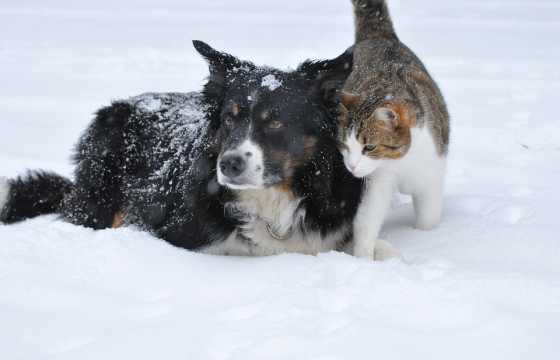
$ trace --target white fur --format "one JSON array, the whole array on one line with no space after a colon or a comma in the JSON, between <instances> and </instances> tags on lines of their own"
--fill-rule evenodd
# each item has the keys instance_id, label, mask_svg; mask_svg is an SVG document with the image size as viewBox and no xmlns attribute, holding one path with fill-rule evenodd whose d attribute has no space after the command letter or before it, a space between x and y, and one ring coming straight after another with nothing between
<instances>
[{"instance_id":1,"label":"white fur","mask_svg":"<svg viewBox=\"0 0 560 360\"><path fill-rule=\"evenodd\" d=\"M10 192L10 187L9 183L7 179L3 177L0 177L0 217L8 200L9 190Z\"/></svg>"},{"instance_id":2,"label":"white fur","mask_svg":"<svg viewBox=\"0 0 560 360\"><path fill-rule=\"evenodd\" d=\"M218 182L222 185L235 190L262 189L265 181L264 176L264 155L262 149L248 138L236 148L223 153L218 160L218 165L220 162L222 157L232 155L237 155L243 157L247 162L247 168L244 173L242 181L245 185L232 184L230 179L223 174L219 166L217 170L218 178ZM252 156L246 156L249 152Z\"/></svg>"},{"instance_id":3,"label":"white fur","mask_svg":"<svg viewBox=\"0 0 560 360\"><path fill-rule=\"evenodd\" d=\"M232 234L226 241L212 245L202 250L203 253L221 255L252 256L265 256L286 253L300 253L313 255L324 252L335 250L351 229L346 228L322 238L320 232L303 231L300 226L305 217L305 213L297 209L301 199L296 199L288 193L275 189L265 189L263 190L247 190L238 192L239 201L234 206L247 215L246 217L247 225ZM274 229L274 233L286 237L285 239L279 239L272 236L267 228L269 226ZM251 241L244 240L237 235L242 235Z\"/></svg>"},{"instance_id":4,"label":"white fur","mask_svg":"<svg viewBox=\"0 0 560 360\"><path fill-rule=\"evenodd\" d=\"M242 185L234 184L232 180L223 174L218 166L218 183L238 192L236 201L225 205L231 210L243 215L246 224L231 234L226 241L215 243L200 251L204 253L219 255L250 256L263 256L286 253L316 254L329 251L336 250L350 231L349 226L324 237L318 232L302 230L302 226L305 216L304 211L298 210L301 200L286 192L273 188L265 188L268 179L264 178L264 154L261 148L251 140L249 136L237 148L227 151L220 156L218 164L223 156L236 155L244 157L247 162L247 169L241 177ZM250 152L252 156L245 156Z\"/></svg>"},{"instance_id":5,"label":"white fur","mask_svg":"<svg viewBox=\"0 0 560 360\"><path fill-rule=\"evenodd\" d=\"M347 148L343 151L344 159L344 163L351 173L360 178L368 176L384 163L384 160L375 160L363 155L363 147L357 139L357 135L355 130L352 130L349 136L345 140L345 144Z\"/></svg>"},{"instance_id":6,"label":"white fur","mask_svg":"<svg viewBox=\"0 0 560 360\"><path fill-rule=\"evenodd\" d=\"M384 261L392 259L402 259L402 256L399 250L385 240L377 239L375 249L375 261Z\"/></svg>"},{"instance_id":7,"label":"white fur","mask_svg":"<svg viewBox=\"0 0 560 360\"><path fill-rule=\"evenodd\" d=\"M301 199L297 199L287 192L281 191L273 188L262 190L251 190L239 192L238 197L237 207L246 214L251 214L260 218L273 226L276 232L281 235L285 234L289 231L293 224L300 220L303 214L297 211Z\"/></svg>"},{"instance_id":8,"label":"white fur","mask_svg":"<svg viewBox=\"0 0 560 360\"><path fill-rule=\"evenodd\" d=\"M401 160L373 160L362 153L362 147L356 138L356 133L352 132L345 142L348 149L343 152L346 167L357 177L367 177L367 189L354 222L354 256L374 258L376 242L385 219L390 208L393 193L396 189L402 193L412 195L416 214L416 228L424 230L430 230L439 223L442 215L443 187L446 162L446 158L439 155L432 136L428 128L412 128L412 142L410 150Z\"/></svg>"}]
</instances>

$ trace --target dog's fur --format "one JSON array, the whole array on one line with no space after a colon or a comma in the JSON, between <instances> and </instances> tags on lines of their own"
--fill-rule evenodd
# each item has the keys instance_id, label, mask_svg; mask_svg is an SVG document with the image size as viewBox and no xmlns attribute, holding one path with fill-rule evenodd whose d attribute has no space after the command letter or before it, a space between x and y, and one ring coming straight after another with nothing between
<instances>
[{"instance_id":1,"label":"dog's fur","mask_svg":"<svg viewBox=\"0 0 560 360\"><path fill-rule=\"evenodd\" d=\"M9 195L0 215L0 221L11 223L43 214L56 212L72 223L98 229L108 228L116 224L136 224L178 247L215 254L266 255L284 252L316 253L340 248L352 238L352 222L362 194L362 182L347 171L336 145L336 105L332 95L344 83L352 68L352 55L349 51L334 60L303 63L296 71L288 72L254 65L213 49L202 42L194 42L196 48L209 63L210 76L202 94L150 94L115 103L100 110L78 144L75 156L76 169L74 183L53 174L38 173L8 181Z\"/></svg>"}]
</instances>

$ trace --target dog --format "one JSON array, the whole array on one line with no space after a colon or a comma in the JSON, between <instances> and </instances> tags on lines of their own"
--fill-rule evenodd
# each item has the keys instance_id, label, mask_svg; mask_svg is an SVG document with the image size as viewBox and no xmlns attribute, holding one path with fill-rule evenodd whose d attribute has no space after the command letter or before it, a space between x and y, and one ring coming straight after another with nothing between
<instances>
[{"instance_id":1,"label":"dog","mask_svg":"<svg viewBox=\"0 0 560 360\"><path fill-rule=\"evenodd\" d=\"M135 225L178 247L209 254L247 256L260 256L291 252L310 254L342 249L352 240L352 223L362 196L362 182L347 171L337 147L337 103L335 95L352 70L352 49L332 60L303 62L294 72L259 66L219 51L200 41L193 41L194 47L208 61L210 75L201 93L146 94L114 103L98 111L92 123L79 140L74 157L76 167L74 181L52 173L37 171L15 179L0 182L0 222L13 223L41 215L55 213L71 223L96 229Z\"/></svg>"}]
</instances>

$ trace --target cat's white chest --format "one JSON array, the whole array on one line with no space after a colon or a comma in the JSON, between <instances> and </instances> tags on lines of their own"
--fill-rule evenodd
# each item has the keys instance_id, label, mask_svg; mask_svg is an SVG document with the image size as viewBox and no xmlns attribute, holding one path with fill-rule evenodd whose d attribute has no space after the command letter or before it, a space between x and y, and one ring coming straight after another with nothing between
<instances>
[{"instance_id":1,"label":"cat's white chest","mask_svg":"<svg viewBox=\"0 0 560 360\"><path fill-rule=\"evenodd\" d=\"M406 194L414 194L440 178L445 170L446 158L438 154L436 146L428 127L422 128L411 128L412 137L411 148L404 158L393 162L389 162L388 168L395 176L399 192Z\"/></svg>"},{"instance_id":2,"label":"cat's white chest","mask_svg":"<svg viewBox=\"0 0 560 360\"><path fill-rule=\"evenodd\" d=\"M361 257L373 258L377 239L384 221L390 209L391 198L395 187L402 193L412 195L416 214L416 228L426 230L432 229L440 222L442 210L442 193L443 177L445 169L445 158L438 155L435 144L428 129L411 128L412 134L411 148L405 157L399 160L387 160L368 177L368 189L363 199L354 222L354 254Z\"/></svg>"}]
</instances>

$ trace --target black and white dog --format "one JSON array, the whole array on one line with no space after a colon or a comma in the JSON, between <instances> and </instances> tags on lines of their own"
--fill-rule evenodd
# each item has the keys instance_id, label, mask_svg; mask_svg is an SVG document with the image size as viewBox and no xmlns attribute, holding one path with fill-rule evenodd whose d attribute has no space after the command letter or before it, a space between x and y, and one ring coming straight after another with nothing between
<instances>
[{"instance_id":1,"label":"black and white dog","mask_svg":"<svg viewBox=\"0 0 560 360\"><path fill-rule=\"evenodd\" d=\"M0 183L0 222L11 223L49 213L58 213L71 223L99 229L126 224L134 224L179 247L214 254L247 255L266 255L288 252L312 254L341 248L352 239L352 222L362 194L362 182L347 172L337 147L336 134L336 105L333 94L343 83L352 69L352 53L348 51L334 60L305 62L296 71L288 72L254 65L213 49L203 42L194 41L195 49L209 62L210 76L202 94L148 94L115 103L98 111L97 116L77 144L75 182L51 173L38 172Z\"/></svg>"}]
</instances>

